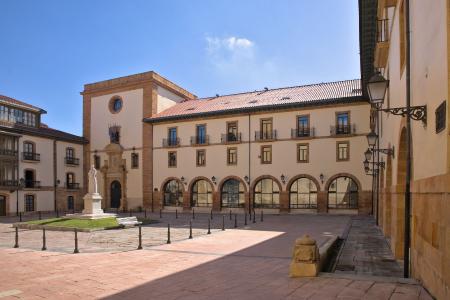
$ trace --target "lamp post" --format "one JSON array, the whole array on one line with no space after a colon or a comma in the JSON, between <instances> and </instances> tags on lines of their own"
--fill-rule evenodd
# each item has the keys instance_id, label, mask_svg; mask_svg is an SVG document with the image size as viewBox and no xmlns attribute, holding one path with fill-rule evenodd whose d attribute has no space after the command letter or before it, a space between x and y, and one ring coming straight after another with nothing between
<instances>
[{"instance_id":1,"label":"lamp post","mask_svg":"<svg viewBox=\"0 0 450 300\"><path fill-rule=\"evenodd\" d=\"M405 76L406 82L406 106L402 107L381 109L384 99L385 92L389 82L385 79L379 73L374 75L369 81L367 85L368 92L371 102L376 106L378 110L396 115L400 115L406 117L406 165L405 188L405 213L404 220L405 224L404 245L404 267L403 269L405 278L409 277L410 259L410 254L411 198L410 190L411 170L411 119L421 121L426 125L427 119L427 105L417 106L411 106L411 86L410 49L411 42L410 31L410 13L409 0L404 0L405 12L406 42Z\"/></svg>"}]
</instances>

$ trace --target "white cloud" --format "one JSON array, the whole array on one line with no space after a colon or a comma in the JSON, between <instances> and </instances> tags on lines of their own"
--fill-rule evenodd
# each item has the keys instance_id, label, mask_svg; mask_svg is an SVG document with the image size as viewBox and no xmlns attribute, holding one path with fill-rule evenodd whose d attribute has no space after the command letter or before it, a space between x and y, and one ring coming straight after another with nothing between
<instances>
[{"instance_id":1,"label":"white cloud","mask_svg":"<svg viewBox=\"0 0 450 300\"><path fill-rule=\"evenodd\" d=\"M247 51L254 47L254 43L248 39L231 36L226 38L210 37L206 37L207 44L207 51L211 54L219 54L216 52L224 51L233 52Z\"/></svg>"}]
</instances>

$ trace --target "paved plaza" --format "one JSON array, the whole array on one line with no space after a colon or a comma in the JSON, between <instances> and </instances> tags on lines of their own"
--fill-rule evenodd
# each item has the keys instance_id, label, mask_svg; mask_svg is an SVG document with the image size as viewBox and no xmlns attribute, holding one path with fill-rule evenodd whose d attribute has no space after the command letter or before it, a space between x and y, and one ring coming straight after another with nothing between
<instances>
[{"instance_id":1,"label":"paved plaza","mask_svg":"<svg viewBox=\"0 0 450 300\"><path fill-rule=\"evenodd\" d=\"M193 239L188 239L189 229L187 225L192 216L187 214L180 214L177 220L173 214L164 214L162 219L155 213L152 218L159 219L160 223L143 226L143 250L137 250L137 229L113 230L90 233L80 233L80 254L73 254L73 232L48 232L47 251L41 251L41 231L20 231L19 249L11 248L14 242L14 232L7 223L1 224L0 241L0 299L99 299L278 299L430 299L427 293L414 281L388 277L378 277L355 274L323 274L316 278L294 279L287 277L294 239L308 232L321 245L333 235L350 236L354 221L350 216L316 215L264 215L264 223L257 216L255 224L250 219L245 227L243 215L238 215L238 228L234 229L234 218L225 217L226 231L221 231L223 216L213 215L213 229L210 235L206 234L209 214L197 215L193 223ZM166 244L167 223L172 225L172 244ZM362 218L356 221L361 227L374 225Z\"/></svg>"}]
</instances>

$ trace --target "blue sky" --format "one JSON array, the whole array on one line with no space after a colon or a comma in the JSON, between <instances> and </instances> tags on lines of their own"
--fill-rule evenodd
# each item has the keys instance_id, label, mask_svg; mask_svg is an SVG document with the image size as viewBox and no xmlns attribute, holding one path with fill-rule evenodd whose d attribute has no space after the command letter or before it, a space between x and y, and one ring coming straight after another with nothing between
<instances>
[{"instance_id":1,"label":"blue sky","mask_svg":"<svg viewBox=\"0 0 450 300\"><path fill-rule=\"evenodd\" d=\"M82 98L80 94L84 84L126 75L152 70L180 85L200 97L259 89L359 78L358 13L358 0L271 0L213 0L163 0L158 1L140 0L98 0L46 1L0 0L1 21L0 32L0 93L45 108L48 112L43 121L54 128L77 134L82 133Z\"/></svg>"}]
</instances>

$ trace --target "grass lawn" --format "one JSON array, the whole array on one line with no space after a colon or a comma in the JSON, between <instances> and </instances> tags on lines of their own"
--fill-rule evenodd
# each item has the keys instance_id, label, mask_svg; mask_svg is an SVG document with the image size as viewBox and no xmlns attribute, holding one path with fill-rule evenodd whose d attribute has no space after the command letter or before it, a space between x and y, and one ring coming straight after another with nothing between
<instances>
[{"instance_id":1,"label":"grass lawn","mask_svg":"<svg viewBox=\"0 0 450 300\"><path fill-rule=\"evenodd\" d=\"M38 220L26 222L26 224L32 224L49 226L73 228L84 229L109 228L113 228L119 225L115 217L99 219L94 220L82 219L53 218L52 219Z\"/></svg>"}]
</instances>

